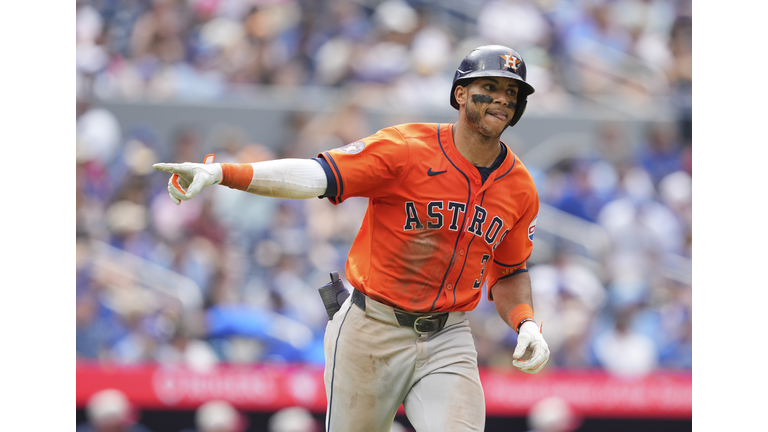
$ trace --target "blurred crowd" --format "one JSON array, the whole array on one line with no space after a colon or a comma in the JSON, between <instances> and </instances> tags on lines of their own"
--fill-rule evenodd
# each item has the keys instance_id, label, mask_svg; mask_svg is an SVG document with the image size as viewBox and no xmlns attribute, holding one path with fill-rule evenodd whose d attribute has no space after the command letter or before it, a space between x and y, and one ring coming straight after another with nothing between
<instances>
[{"instance_id":1,"label":"blurred crowd","mask_svg":"<svg viewBox=\"0 0 768 432\"><path fill-rule=\"evenodd\" d=\"M363 104L396 102L405 106L445 107L454 68L472 47L490 42L513 46L526 60L538 107L559 103L565 95L587 98L615 94L627 101L660 100L676 114L669 121L650 124L641 142L633 141L620 124L607 123L594 131L593 152L543 167L530 166L543 203L603 229L610 240L610 252L587 260L572 244L552 242L550 258L530 265L537 319L544 321L544 332L552 352L551 367L602 368L619 374L636 375L659 369L691 370L691 284L665 275L670 261L691 259L691 2L671 0L309 1L297 0L77 0L77 357L126 364L145 362L186 365L204 369L221 362L323 362L322 338L327 318L316 289L328 282L328 272L342 269L368 201L355 197L336 207L323 200L294 201L265 198L221 187L206 188L196 199L175 206L166 193L167 175L150 168L157 161L198 161L215 150L216 162L253 162L280 157L313 157L324 143L344 144L368 135L362 107L354 104L321 124L301 120L286 128L284 144L273 150L249 141L238 128L224 127L207 136L193 126L181 128L169 143L148 126L123 130L114 114L93 102L100 98L128 100L213 100L230 98L246 86L324 86L355 89ZM470 318L481 364L509 368L516 337L485 299ZM192 287L182 295L172 290L177 286ZM129 267L127 256L139 261Z\"/></svg>"},{"instance_id":2,"label":"blurred crowd","mask_svg":"<svg viewBox=\"0 0 768 432\"><path fill-rule=\"evenodd\" d=\"M207 99L230 96L248 84L280 86L358 86L377 104L392 102L398 106L445 106L444 88L449 87L456 65L473 48L487 43L513 46L527 62L530 83L536 88L539 106L562 103L561 94L618 95L639 100L665 96L684 112L690 105L691 71L691 0L679 0L321 0L77 0L77 64L79 88L102 97L118 97L126 99Z\"/></svg>"}]
</instances>

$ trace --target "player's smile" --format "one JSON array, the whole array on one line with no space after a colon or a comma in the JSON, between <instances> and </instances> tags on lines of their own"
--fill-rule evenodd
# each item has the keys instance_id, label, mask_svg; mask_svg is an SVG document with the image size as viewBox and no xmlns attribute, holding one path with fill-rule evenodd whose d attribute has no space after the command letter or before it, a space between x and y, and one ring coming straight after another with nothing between
<instances>
[{"instance_id":1,"label":"player's smile","mask_svg":"<svg viewBox=\"0 0 768 432\"><path fill-rule=\"evenodd\" d=\"M503 109L497 108L493 109L489 109L486 111L486 115L490 115L490 116L498 119L505 123L507 123L508 116L506 112Z\"/></svg>"}]
</instances>

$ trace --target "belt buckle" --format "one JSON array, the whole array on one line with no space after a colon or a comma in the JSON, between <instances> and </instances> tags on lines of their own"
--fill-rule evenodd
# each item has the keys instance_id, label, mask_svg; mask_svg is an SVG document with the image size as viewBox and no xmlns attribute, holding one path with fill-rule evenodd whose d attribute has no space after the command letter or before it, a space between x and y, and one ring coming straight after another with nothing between
<instances>
[{"instance_id":1,"label":"belt buckle","mask_svg":"<svg viewBox=\"0 0 768 432\"><path fill-rule=\"evenodd\" d=\"M421 315L423 316L418 316L414 321L413 327L414 331L421 334L424 333L429 333L428 331L426 332L422 332L417 329L418 324L420 319L430 319L435 317L432 315Z\"/></svg>"}]
</instances>

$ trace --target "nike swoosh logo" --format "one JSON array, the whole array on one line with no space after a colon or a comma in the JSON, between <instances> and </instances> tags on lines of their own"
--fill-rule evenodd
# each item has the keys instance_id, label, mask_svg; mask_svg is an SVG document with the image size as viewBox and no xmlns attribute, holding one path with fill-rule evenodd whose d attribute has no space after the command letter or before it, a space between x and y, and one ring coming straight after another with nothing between
<instances>
[{"instance_id":1,"label":"nike swoosh logo","mask_svg":"<svg viewBox=\"0 0 768 432\"><path fill-rule=\"evenodd\" d=\"M432 168L430 167L427 173L429 177L430 176L433 176L441 174L447 172L447 170L441 171L432 171Z\"/></svg>"}]
</instances>

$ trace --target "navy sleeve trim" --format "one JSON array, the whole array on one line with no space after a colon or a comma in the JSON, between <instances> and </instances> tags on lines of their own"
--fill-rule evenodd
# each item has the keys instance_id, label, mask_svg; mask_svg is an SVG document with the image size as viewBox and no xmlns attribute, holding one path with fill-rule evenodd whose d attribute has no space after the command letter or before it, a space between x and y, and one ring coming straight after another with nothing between
<instances>
[{"instance_id":1,"label":"navy sleeve trim","mask_svg":"<svg viewBox=\"0 0 768 432\"><path fill-rule=\"evenodd\" d=\"M322 167L325 173L327 180L327 187L325 193L319 197L321 198L328 198L337 196L337 191L336 180L332 170L328 162L323 158L318 157L312 159L319 163Z\"/></svg>"},{"instance_id":2,"label":"navy sleeve trim","mask_svg":"<svg viewBox=\"0 0 768 432\"><path fill-rule=\"evenodd\" d=\"M505 279L521 273L528 272L528 269L518 269L510 274L502 277L497 280L500 280Z\"/></svg>"},{"instance_id":3,"label":"navy sleeve trim","mask_svg":"<svg viewBox=\"0 0 768 432\"><path fill-rule=\"evenodd\" d=\"M340 171L335 161L331 155L327 151L322 153L326 160L330 165L338 180L338 190L336 194L332 197L335 201L340 202L344 192L344 188L343 181Z\"/></svg>"},{"instance_id":4,"label":"navy sleeve trim","mask_svg":"<svg viewBox=\"0 0 768 432\"><path fill-rule=\"evenodd\" d=\"M333 169L338 179L339 189L337 195L336 193L336 198L339 199L343 196L344 188L343 184L343 180L339 169L335 161L332 157L328 152L324 152L330 162L333 166Z\"/></svg>"},{"instance_id":5,"label":"navy sleeve trim","mask_svg":"<svg viewBox=\"0 0 768 432\"><path fill-rule=\"evenodd\" d=\"M507 267L511 268L512 267L516 267L521 265L525 263L530 257L530 253L522 262L515 264L509 265L501 263L495 260L494 259L494 263L503 267Z\"/></svg>"}]
</instances>

